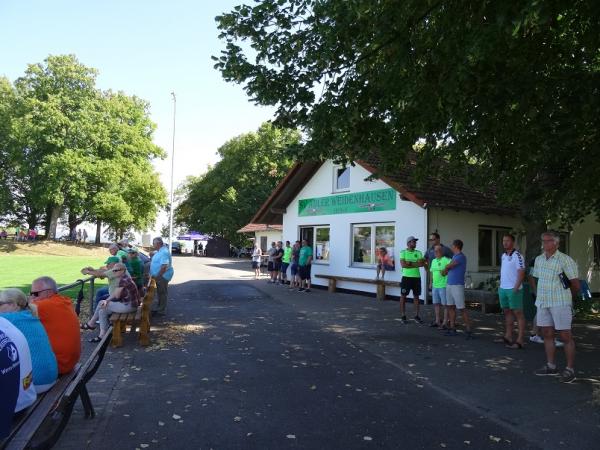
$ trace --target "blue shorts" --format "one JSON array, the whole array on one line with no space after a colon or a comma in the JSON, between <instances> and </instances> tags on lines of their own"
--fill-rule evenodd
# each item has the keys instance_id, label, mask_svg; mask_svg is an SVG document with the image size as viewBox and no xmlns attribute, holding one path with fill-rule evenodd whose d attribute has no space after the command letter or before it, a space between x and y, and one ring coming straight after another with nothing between
<instances>
[{"instance_id":1,"label":"blue shorts","mask_svg":"<svg viewBox=\"0 0 600 450\"><path fill-rule=\"evenodd\" d=\"M447 304L446 297L446 289L445 287L443 288L432 288L432 300L433 304L440 304L445 305Z\"/></svg>"},{"instance_id":2,"label":"blue shorts","mask_svg":"<svg viewBox=\"0 0 600 450\"><path fill-rule=\"evenodd\" d=\"M298 272L298 264L296 263L292 263L290 267L290 272L292 277L294 277Z\"/></svg>"},{"instance_id":3,"label":"blue shorts","mask_svg":"<svg viewBox=\"0 0 600 450\"><path fill-rule=\"evenodd\" d=\"M286 276L287 270L289 266L289 263L283 262L281 264L281 271L284 277Z\"/></svg>"}]
</instances>

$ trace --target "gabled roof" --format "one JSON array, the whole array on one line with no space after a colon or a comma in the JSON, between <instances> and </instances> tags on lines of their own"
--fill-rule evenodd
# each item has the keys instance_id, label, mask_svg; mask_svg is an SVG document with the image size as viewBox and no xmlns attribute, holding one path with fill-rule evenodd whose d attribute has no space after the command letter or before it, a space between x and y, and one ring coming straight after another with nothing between
<instances>
[{"instance_id":1,"label":"gabled roof","mask_svg":"<svg viewBox=\"0 0 600 450\"><path fill-rule=\"evenodd\" d=\"M270 224L253 223L249 223L242 228L237 231L237 233L252 233L256 232L275 231L282 231L283 229L282 225L278 224L268 225Z\"/></svg>"},{"instance_id":2,"label":"gabled roof","mask_svg":"<svg viewBox=\"0 0 600 450\"><path fill-rule=\"evenodd\" d=\"M377 168L381 164L375 156L354 162L399 192L403 198L409 200L422 207L435 207L447 209L503 215L515 215L515 210L499 204L494 194L478 191L467 185L464 180L459 177L438 177L434 175L428 175L420 184L414 181L412 175L412 167L409 163L393 174L384 176L377 173ZM322 164L315 162L296 163L253 217L252 222L257 222L273 224L281 224L283 214L287 207L310 180Z\"/></svg>"}]
</instances>

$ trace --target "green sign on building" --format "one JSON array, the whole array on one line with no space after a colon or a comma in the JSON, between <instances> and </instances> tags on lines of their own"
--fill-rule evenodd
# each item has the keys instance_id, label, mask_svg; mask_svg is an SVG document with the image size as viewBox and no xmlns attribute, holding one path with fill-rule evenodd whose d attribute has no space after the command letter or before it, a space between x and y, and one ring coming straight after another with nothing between
<instances>
[{"instance_id":1,"label":"green sign on building","mask_svg":"<svg viewBox=\"0 0 600 450\"><path fill-rule=\"evenodd\" d=\"M370 191L336 195L323 197L304 199L299 200L298 216L314 216L365 212L384 211L396 209L396 204L397 192L392 188Z\"/></svg>"}]
</instances>

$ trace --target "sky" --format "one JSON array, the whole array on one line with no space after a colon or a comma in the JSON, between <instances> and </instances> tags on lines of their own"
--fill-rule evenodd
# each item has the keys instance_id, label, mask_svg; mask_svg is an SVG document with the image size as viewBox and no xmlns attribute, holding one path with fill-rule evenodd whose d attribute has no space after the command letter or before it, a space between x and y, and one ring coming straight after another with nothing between
<instances>
[{"instance_id":1,"label":"sky","mask_svg":"<svg viewBox=\"0 0 600 450\"><path fill-rule=\"evenodd\" d=\"M64 0L0 0L0 74L12 81L23 74L28 64L42 62L48 55L75 54L81 63L99 70L97 86L102 89L119 90L142 98L150 103L152 120L158 125L153 141L169 153L168 159L154 163L165 186L169 191L173 128L173 101L170 93L175 91L177 99L174 180L176 186L188 175L198 175L206 171L207 165L217 162L216 150L228 140L240 134L256 130L261 123L272 118L274 109L255 106L248 99L241 86L225 82L213 67L212 55L218 56L224 46L219 38L214 17L231 9L245 0L104 0L100 1Z\"/></svg>"}]
</instances>

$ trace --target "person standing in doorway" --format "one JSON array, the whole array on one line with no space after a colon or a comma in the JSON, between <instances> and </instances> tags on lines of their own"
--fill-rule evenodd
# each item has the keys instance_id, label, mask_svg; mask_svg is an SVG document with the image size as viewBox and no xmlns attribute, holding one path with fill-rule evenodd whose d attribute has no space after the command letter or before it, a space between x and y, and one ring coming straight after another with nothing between
<instances>
[{"instance_id":1,"label":"person standing in doorway","mask_svg":"<svg viewBox=\"0 0 600 450\"><path fill-rule=\"evenodd\" d=\"M500 285L498 291L500 305L503 310L505 319L505 332L503 340L507 347L515 349L522 349L524 340L525 328L525 319L523 311L523 293L522 286L525 276L525 267L524 260L519 251L515 249L515 237L511 234L507 234L503 236L503 247L505 251L502 255L501 266ZM518 332L517 339L513 341L513 331L515 318L518 326Z\"/></svg>"},{"instance_id":2,"label":"person standing in doorway","mask_svg":"<svg viewBox=\"0 0 600 450\"><path fill-rule=\"evenodd\" d=\"M413 236L409 236L406 241L408 247L400 252L400 262L402 269L401 292L400 303L401 319L403 323L408 323L405 311L405 305L407 297L412 290L415 312L414 321L420 324L424 323L419 315L420 302L419 298L421 294L421 283L420 268L425 265L425 261L422 252L416 249L418 239Z\"/></svg>"},{"instance_id":3,"label":"person standing in doorway","mask_svg":"<svg viewBox=\"0 0 600 450\"><path fill-rule=\"evenodd\" d=\"M153 246L155 250L152 256L150 264L150 274L155 280L157 289L158 303L157 308L152 311L153 315L161 316L165 316L168 299L168 284L172 278L174 273L171 256L161 237L156 237L153 241Z\"/></svg>"},{"instance_id":4,"label":"person standing in doorway","mask_svg":"<svg viewBox=\"0 0 600 450\"><path fill-rule=\"evenodd\" d=\"M559 234L548 231L541 235L543 254L536 257L532 274L532 289L536 291L537 323L542 329L547 362L543 367L534 373L540 376L554 376L559 375L555 362L555 330L558 331L564 344L564 349L567 361L566 367L560 376L560 382L570 383L575 380L574 362L575 358L575 345L571 331L572 317L572 299L580 290L577 265L572 258L558 250L560 239Z\"/></svg>"},{"instance_id":5,"label":"person standing in doorway","mask_svg":"<svg viewBox=\"0 0 600 450\"><path fill-rule=\"evenodd\" d=\"M452 245L453 257L451 261L442 272L442 275L448 275L446 291L446 297L449 319L449 330L444 334L447 336L457 336L456 325L456 320L457 310L461 312L466 330L465 336L467 340L473 339L468 313L465 306L465 301L464 288L467 263L467 259L462 251L463 247L463 242L457 238Z\"/></svg>"},{"instance_id":6,"label":"person standing in doorway","mask_svg":"<svg viewBox=\"0 0 600 450\"><path fill-rule=\"evenodd\" d=\"M299 252L299 257L298 261L299 263L300 285L298 291L310 292L311 284L311 267L313 255L312 248L308 244L307 240L302 240L302 245Z\"/></svg>"},{"instance_id":7,"label":"person standing in doorway","mask_svg":"<svg viewBox=\"0 0 600 450\"><path fill-rule=\"evenodd\" d=\"M82 238L83 242L81 243L85 244L86 243L88 238L88 234L86 230L87 229L83 229L82 236Z\"/></svg>"}]
</instances>

